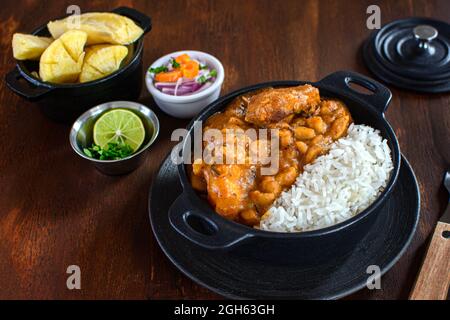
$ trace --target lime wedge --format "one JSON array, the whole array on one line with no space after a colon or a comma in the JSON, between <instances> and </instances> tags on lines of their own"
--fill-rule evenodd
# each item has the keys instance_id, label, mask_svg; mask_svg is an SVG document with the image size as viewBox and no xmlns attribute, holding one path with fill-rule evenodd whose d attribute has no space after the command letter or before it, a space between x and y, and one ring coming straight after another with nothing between
<instances>
[{"instance_id":1,"label":"lime wedge","mask_svg":"<svg viewBox=\"0 0 450 320\"><path fill-rule=\"evenodd\" d=\"M104 148L111 142L128 144L133 150L133 152L137 151L142 144L145 138L145 128L140 118L134 113L125 109L114 109L103 114L96 122L93 129L93 138L95 143L101 147Z\"/></svg>"}]
</instances>

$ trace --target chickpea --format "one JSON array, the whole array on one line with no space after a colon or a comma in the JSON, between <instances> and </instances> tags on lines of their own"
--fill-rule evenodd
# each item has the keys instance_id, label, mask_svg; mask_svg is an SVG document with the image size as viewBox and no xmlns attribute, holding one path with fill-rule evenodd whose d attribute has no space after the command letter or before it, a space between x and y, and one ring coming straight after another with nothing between
<instances>
[{"instance_id":1,"label":"chickpea","mask_svg":"<svg viewBox=\"0 0 450 320\"><path fill-rule=\"evenodd\" d=\"M297 148L301 154L307 153L306 152L308 148L308 146L305 142L301 141L296 141L296 143L295 143Z\"/></svg>"},{"instance_id":2,"label":"chickpea","mask_svg":"<svg viewBox=\"0 0 450 320\"><path fill-rule=\"evenodd\" d=\"M303 118L299 118L295 119L292 123L293 128L294 127L301 126L305 126L306 124L306 120Z\"/></svg>"},{"instance_id":3,"label":"chickpea","mask_svg":"<svg viewBox=\"0 0 450 320\"><path fill-rule=\"evenodd\" d=\"M313 129L302 126L298 126L300 127L295 128L295 137L300 140L307 140L311 139L315 137L315 132Z\"/></svg>"},{"instance_id":4,"label":"chickpea","mask_svg":"<svg viewBox=\"0 0 450 320\"><path fill-rule=\"evenodd\" d=\"M310 145L319 144L324 140L324 136L323 135L319 135L317 136L311 140Z\"/></svg>"},{"instance_id":5,"label":"chickpea","mask_svg":"<svg viewBox=\"0 0 450 320\"><path fill-rule=\"evenodd\" d=\"M290 127L288 122L284 122L285 120L282 120L283 122L279 122L273 123L267 125L267 128L272 129L276 129L274 128L281 129L289 129Z\"/></svg>"},{"instance_id":6,"label":"chickpea","mask_svg":"<svg viewBox=\"0 0 450 320\"><path fill-rule=\"evenodd\" d=\"M287 125L291 122L295 115L293 114L292 114L288 116L282 120L284 125L285 124Z\"/></svg>"},{"instance_id":7,"label":"chickpea","mask_svg":"<svg viewBox=\"0 0 450 320\"><path fill-rule=\"evenodd\" d=\"M333 113L333 112L337 107L337 105L335 101L330 100L326 100L321 103L320 111L320 115L328 115Z\"/></svg>"},{"instance_id":8,"label":"chickpea","mask_svg":"<svg viewBox=\"0 0 450 320\"><path fill-rule=\"evenodd\" d=\"M323 115L322 118L323 119L325 123L329 125L330 124L336 119L336 115L334 114L326 114L328 115Z\"/></svg>"},{"instance_id":9,"label":"chickpea","mask_svg":"<svg viewBox=\"0 0 450 320\"><path fill-rule=\"evenodd\" d=\"M292 145L287 148L282 150L282 154L280 154L279 161L279 166L280 170L294 166L297 167L298 165L299 152L298 151L295 147L296 146Z\"/></svg>"},{"instance_id":10,"label":"chickpea","mask_svg":"<svg viewBox=\"0 0 450 320\"><path fill-rule=\"evenodd\" d=\"M341 101L337 100L326 100L321 103L320 111L320 115L329 115L333 113L338 109L342 109L343 107L343 105Z\"/></svg>"},{"instance_id":11,"label":"chickpea","mask_svg":"<svg viewBox=\"0 0 450 320\"><path fill-rule=\"evenodd\" d=\"M317 116L306 119L306 122L309 127L315 130L316 133L321 134L325 133L325 132L327 129L327 125L323 120L321 117Z\"/></svg>"},{"instance_id":12,"label":"chickpea","mask_svg":"<svg viewBox=\"0 0 450 320\"><path fill-rule=\"evenodd\" d=\"M246 209L241 212L240 215L243 220L245 224L252 226L258 224L260 220L260 219L255 209Z\"/></svg>"},{"instance_id":13,"label":"chickpea","mask_svg":"<svg viewBox=\"0 0 450 320\"><path fill-rule=\"evenodd\" d=\"M332 140L336 140L338 139L344 135L346 131L350 121L350 117L348 115L344 115L344 116L337 118L332 124L330 130L330 136L334 139Z\"/></svg>"},{"instance_id":14,"label":"chickpea","mask_svg":"<svg viewBox=\"0 0 450 320\"><path fill-rule=\"evenodd\" d=\"M290 167L280 173L276 176L276 180L278 181L280 185L287 187L292 185L295 181L298 175L298 171L297 168L293 167Z\"/></svg>"},{"instance_id":15,"label":"chickpea","mask_svg":"<svg viewBox=\"0 0 450 320\"><path fill-rule=\"evenodd\" d=\"M228 124L238 126L240 128L246 127L245 126L245 122L242 120L234 116L233 116L228 119Z\"/></svg>"},{"instance_id":16,"label":"chickpea","mask_svg":"<svg viewBox=\"0 0 450 320\"><path fill-rule=\"evenodd\" d=\"M269 162L270 160L270 143L266 140L255 140L250 143L249 148L249 152L250 156L253 161L257 160L258 163L260 163L264 164Z\"/></svg>"},{"instance_id":17,"label":"chickpea","mask_svg":"<svg viewBox=\"0 0 450 320\"><path fill-rule=\"evenodd\" d=\"M254 190L256 191L251 191L249 194L250 198L257 206L266 207L271 205L275 199L276 198L275 194L271 193L263 193L258 190Z\"/></svg>"},{"instance_id":18,"label":"chickpea","mask_svg":"<svg viewBox=\"0 0 450 320\"><path fill-rule=\"evenodd\" d=\"M293 139L291 131L287 129L281 129L279 133L281 147L286 147L292 144Z\"/></svg>"},{"instance_id":19,"label":"chickpea","mask_svg":"<svg viewBox=\"0 0 450 320\"><path fill-rule=\"evenodd\" d=\"M317 145L312 145L308 150L308 151L305 156L305 163L309 163L313 162L316 158L324 152L324 149L321 147Z\"/></svg>"},{"instance_id":20,"label":"chickpea","mask_svg":"<svg viewBox=\"0 0 450 320\"><path fill-rule=\"evenodd\" d=\"M269 193L273 193L277 195L281 193L281 187L279 183L275 180L273 176L269 177L264 177L260 184L262 192L263 191Z\"/></svg>"}]
</instances>

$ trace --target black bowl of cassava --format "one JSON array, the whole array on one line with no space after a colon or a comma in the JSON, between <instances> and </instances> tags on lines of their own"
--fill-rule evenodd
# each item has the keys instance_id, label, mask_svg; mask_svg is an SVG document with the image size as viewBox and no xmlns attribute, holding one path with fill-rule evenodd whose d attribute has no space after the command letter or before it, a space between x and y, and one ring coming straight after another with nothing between
<instances>
[{"instance_id":1,"label":"black bowl of cassava","mask_svg":"<svg viewBox=\"0 0 450 320\"><path fill-rule=\"evenodd\" d=\"M90 108L109 101L132 101L139 97L142 85L142 59L144 43L144 35L151 30L151 18L131 8L121 7L109 12L85 12L78 17L64 17L57 19L51 19L30 34L15 33L12 40L13 54L17 62L16 67L5 76L9 88L22 97L36 103L47 117L59 122L71 122Z\"/></svg>"},{"instance_id":2,"label":"black bowl of cassava","mask_svg":"<svg viewBox=\"0 0 450 320\"><path fill-rule=\"evenodd\" d=\"M194 244L210 250L226 250L254 258L279 262L297 260L314 262L347 253L365 236L389 197L396 182L400 167L400 149L394 132L384 115L392 96L389 90L378 82L356 73L342 71L334 73L315 83L300 81L279 81L259 84L235 91L211 104L188 126L191 139L184 139L180 154L191 162L177 165L183 192L172 205L169 211L170 223L175 230ZM205 136L206 130L215 129L222 133L238 128L247 133L247 129L267 129L270 134L249 135L226 137L220 144L223 148L211 148L219 140ZM195 158L194 143L195 121L203 121L203 150L214 150L208 159ZM252 152L271 156L272 161L263 161L263 157L251 157ZM237 145L245 146L230 155L227 150ZM242 157L232 162L232 157Z\"/></svg>"}]
</instances>

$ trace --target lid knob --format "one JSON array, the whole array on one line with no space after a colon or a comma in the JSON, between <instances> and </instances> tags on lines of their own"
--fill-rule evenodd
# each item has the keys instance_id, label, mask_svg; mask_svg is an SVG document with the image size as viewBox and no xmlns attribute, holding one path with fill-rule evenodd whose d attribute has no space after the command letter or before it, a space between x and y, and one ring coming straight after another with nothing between
<instances>
[{"instance_id":1,"label":"lid knob","mask_svg":"<svg viewBox=\"0 0 450 320\"><path fill-rule=\"evenodd\" d=\"M438 34L438 30L433 27L428 25L417 25L413 30L414 36L418 41L418 46L419 52L426 53L430 55L433 55L435 51L434 47L430 44L431 41L437 38Z\"/></svg>"}]
</instances>

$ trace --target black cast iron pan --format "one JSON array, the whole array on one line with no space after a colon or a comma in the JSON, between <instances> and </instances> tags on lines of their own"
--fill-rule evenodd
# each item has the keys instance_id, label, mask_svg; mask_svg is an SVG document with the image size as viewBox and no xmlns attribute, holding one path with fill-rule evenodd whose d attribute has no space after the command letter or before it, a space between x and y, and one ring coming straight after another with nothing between
<instances>
[{"instance_id":1,"label":"black cast iron pan","mask_svg":"<svg viewBox=\"0 0 450 320\"><path fill-rule=\"evenodd\" d=\"M172 226L177 232L197 246L213 251L230 251L244 256L267 261L277 260L281 263L297 262L299 259L305 263L310 262L325 261L348 252L365 236L378 215L383 205L389 198L397 179L400 168L400 151L397 139L393 130L384 115L392 96L390 91L384 86L376 81L359 74L347 71L341 71L332 74L317 82L311 84L319 89L322 96L338 98L345 102L357 124L366 124L379 130L391 149L394 168L386 188L374 202L364 211L352 218L333 226L317 230L297 233L288 233L268 232L248 227L226 219L214 212L207 202L198 195L191 186L186 171L185 164L178 165L179 179L184 191L174 202L169 211L169 219ZM192 138L194 121L204 121L210 116L226 107L234 98L245 93L267 87L284 87L295 86L307 83L302 81L278 81L255 85L230 93L210 105L189 124L188 128ZM366 88L371 93L365 94L355 90L351 87L352 83ZM185 143L182 147L182 155L192 145Z\"/></svg>"},{"instance_id":2,"label":"black cast iron pan","mask_svg":"<svg viewBox=\"0 0 450 320\"><path fill-rule=\"evenodd\" d=\"M72 84L55 84L42 81L33 75L32 71L38 71L38 61L18 61L16 67L6 75L5 79L9 88L17 94L26 99L37 103L47 117L59 122L73 122L77 117L90 108L108 101L134 100L139 97L142 86L142 57L144 42L142 37L129 46L129 54L124 65L117 71L105 77L91 82ZM144 30L144 34L150 31L152 26L150 17L131 8L125 7L113 9L112 12L129 17ZM31 33L40 36L50 36L46 23Z\"/></svg>"}]
</instances>

